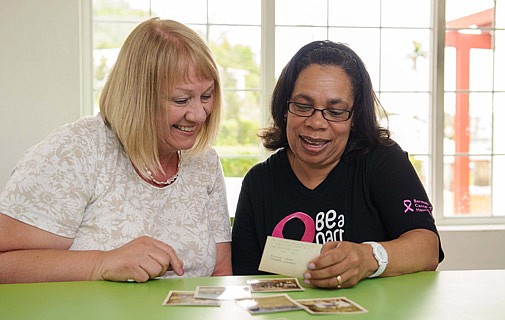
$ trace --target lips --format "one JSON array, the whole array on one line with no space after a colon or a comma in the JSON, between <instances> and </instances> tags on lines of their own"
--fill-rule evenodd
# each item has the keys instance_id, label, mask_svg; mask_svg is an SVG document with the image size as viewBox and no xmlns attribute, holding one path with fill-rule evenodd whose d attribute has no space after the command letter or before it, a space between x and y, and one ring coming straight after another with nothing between
<instances>
[{"instance_id":1,"label":"lips","mask_svg":"<svg viewBox=\"0 0 505 320\"><path fill-rule=\"evenodd\" d=\"M322 139L318 139L305 136L300 136L300 137L306 149L313 151L319 151L326 146L329 142L329 140Z\"/></svg>"}]
</instances>

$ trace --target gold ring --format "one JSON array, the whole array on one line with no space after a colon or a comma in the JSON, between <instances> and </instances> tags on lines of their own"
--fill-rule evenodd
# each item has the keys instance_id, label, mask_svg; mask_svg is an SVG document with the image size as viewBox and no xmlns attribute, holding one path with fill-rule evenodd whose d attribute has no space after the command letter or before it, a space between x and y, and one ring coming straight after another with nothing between
<instances>
[{"instance_id":1,"label":"gold ring","mask_svg":"<svg viewBox=\"0 0 505 320\"><path fill-rule=\"evenodd\" d=\"M337 281L337 287L338 289L342 288L342 279L341 275L339 275L336 277Z\"/></svg>"}]
</instances>

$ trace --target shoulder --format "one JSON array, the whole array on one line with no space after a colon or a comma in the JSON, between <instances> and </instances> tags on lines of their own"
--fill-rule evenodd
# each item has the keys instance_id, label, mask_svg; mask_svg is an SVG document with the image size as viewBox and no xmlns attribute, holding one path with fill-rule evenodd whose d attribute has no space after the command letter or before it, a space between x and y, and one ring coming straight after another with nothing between
<instances>
[{"instance_id":1,"label":"shoulder","mask_svg":"<svg viewBox=\"0 0 505 320\"><path fill-rule=\"evenodd\" d=\"M255 175L275 171L284 164L285 161L287 165L287 159L286 150L283 148L281 148L272 153L268 158L263 161L259 162L253 166L251 168L246 175Z\"/></svg>"},{"instance_id":2,"label":"shoulder","mask_svg":"<svg viewBox=\"0 0 505 320\"><path fill-rule=\"evenodd\" d=\"M281 148L272 153L267 159L258 163L251 167L244 177L244 184L250 183L255 184L267 185L267 179L272 179L281 175L284 170L289 166L285 149Z\"/></svg>"},{"instance_id":3,"label":"shoulder","mask_svg":"<svg viewBox=\"0 0 505 320\"><path fill-rule=\"evenodd\" d=\"M67 143L87 141L99 138L100 137L105 138L111 134L114 135L112 131L106 126L102 118L98 115L94 116L87 116L80 118L74 122L63 125L52 132L46 139L52 142L60 141L60 145L62 142Z\"/></svg>"},{"instance_id":4,"label":"shoulder","mask_svg":"<svg viewBox=\"0 0 505 320\"><path fill-rule=\"evenodd\" d=\"M181 166L194 174L201 175L214 175L218 172L222 171L221 169L221 165L219 156L217 152L214 148L210 147L198 153L187 150L181 151Z\"/></svg>"},{"instance_id":5,"label":"shoulder","mask_svg":"<svg viewBox=\"0 0 505 320\"><path fill-rule=\"evenodd\" d=\"M41 155L54 153L56 155L63 156L68 153L79 152L78 149L85 149L89 147L93 144L93 137L96 136L96 129L97 125L91 125L91 117L85 117L79 119L74 122L65 124L54 130L41 141L35 145L31 147L25 152L25 156L28 156L37 154Z\"/></svg>"},{"instance_id":6,"label":"shoulder","mask_svg":"<svg viewBox=\"0 0 505 320\"><path fill-rule=\"evenodd\" d=\"M394 140L390 140L390 143L386 144L380 144L370 149L370 151L366 154L365 158L370 161L392 160L395 159L408 159L408 153L399 146Z\"/></svg>"},{"instance_id":7,"label":"shoulder","mask_svg":"<svg viewBox=\"0 0 505 320\"><path fill-rule=\"evenodd\" d=\"M185 150L181 151L182 158L189 159L194 162L200 163L205 163L214 164L218 162L219 162L219 156L216 150L212 147L209 147L198 153L195 153L191 151L187 150Z\"/></svg>"},{"instance_id":8,"label":"shoulder","mask_svg":"<svg viewBox=\"0 0 505 320\"><path fill-rule=\"evenodd\" d=\"M366 155L364 163L364 168L369 175L382 180L386 176L390 177L394 176L401 177L406 177L410 174L414 175L415 171L413 163L410 158L408 152L401 148L396 142L392 141L392 143L387 145L380 145L370 150L370 152Z\"/></svg>"}]
</instances>

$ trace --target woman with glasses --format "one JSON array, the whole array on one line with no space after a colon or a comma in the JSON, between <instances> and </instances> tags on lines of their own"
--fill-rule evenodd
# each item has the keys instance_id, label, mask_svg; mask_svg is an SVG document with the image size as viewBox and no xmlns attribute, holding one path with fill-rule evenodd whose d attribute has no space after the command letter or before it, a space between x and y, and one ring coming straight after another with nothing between
<instances>
[{"instance_id":1,"label":"woman with glasses","mask_svg":"<svg viewBox=\"0 0 505 320\"><path fill-rule=\"evenodd\" d=\"M319 243L323 245L319 256L308 262L306 271L300 275L305 283L320 287L344 288L354 286L364 278L399 275L424 270L435 270L444 256L432 214L432 207L425 191L406 153L390 137L389 131L379 125L379 117L386 116L372 88L370 77L361 59L346 45L329 41L316 41L303 46L284 68L274 90L271 103L272 125L260 133L264 146L274 152L267 160L254 166L244 178L235 216L232 234L232 261L234 275L261 274L258 269L267 236Z\"/></svg>"}]
</instances>

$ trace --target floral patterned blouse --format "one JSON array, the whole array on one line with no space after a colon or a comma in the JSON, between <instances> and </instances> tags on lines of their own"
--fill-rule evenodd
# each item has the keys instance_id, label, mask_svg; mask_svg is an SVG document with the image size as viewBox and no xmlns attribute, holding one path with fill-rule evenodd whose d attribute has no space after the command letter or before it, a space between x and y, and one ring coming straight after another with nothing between
<instances>
[{"instance_id":1,"label":"floral patterned blouse","mask_svg":"<svg viewBox=\"0 0 505 320\"><path fill-rule=\"evenodd\" d=\"M217 153L211 148L197 156L182 151L178 179L172 184L163 188L158 188L147 183L138 175L114 133L104 124L101 116L85 117L57 129L41 142L28 150L13 171L11 177L0 195L0 212L23 222L58 235L75 239L70 250L112 250L138 237L146 235L165 242L174 248L176 253L184 262L185 276L209 276L213 273L216 257L216 243L231 241L229 220L223 172ZM176 276L171 271L165 277Z\"/></svg>"}]
</instances>

